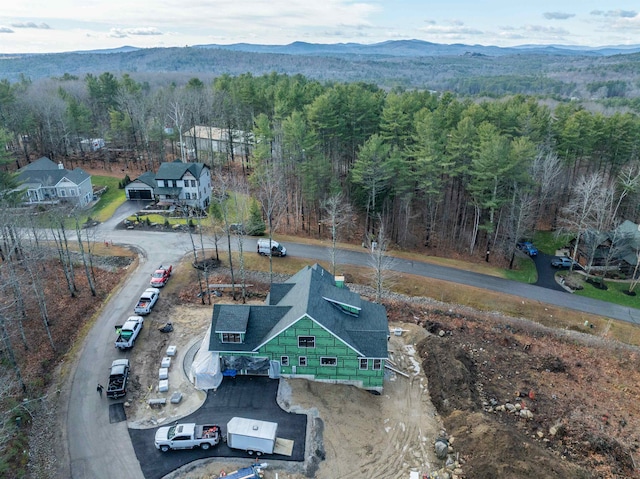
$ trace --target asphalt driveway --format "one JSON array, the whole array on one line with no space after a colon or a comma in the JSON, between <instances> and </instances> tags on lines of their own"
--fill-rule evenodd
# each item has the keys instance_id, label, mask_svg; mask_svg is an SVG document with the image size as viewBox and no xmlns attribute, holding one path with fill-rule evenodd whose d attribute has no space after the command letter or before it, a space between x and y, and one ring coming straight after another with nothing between
<instances>
[{"instance_id":1,"label":"asphalt driveway","mask_svg":"<svg viewBox=\"0 0 640 479\"><path fill-rule=\"evenodd\" d=\"M218 391L210 391L202 407L192 414L181 419L177 422L194 422L198 424L219 424L224 435L226 435L226 424L232 417L236 416L269 421L278 423L277 437L294 440L293 456L272 455L266 454L260 458L303 462L304 457L307 421L306 415L288 413L282 410L276 402L278 380L273 380L266 377L239 376L235 378L225 378ZM156 429L129 429L129 434L145 479L159 479L177 468L196 460L209 457L251 458L246 451L231 449L224 442L206 452L199 449L171 451L163 453L155 448L154 443Z\"/></svg>"},{"instance_id":2,"label":"asphalt driveway","mask_svg":"<svg viewBox=\"0 0 640 479\"><path fill-rule=\"evenodd\" d=\"M551 267L551 260L557 256L545 254L540 252L533 259L536 267L538 278L535 285L549 289L566 292L566 290L555 280L555 275L558 271L558 268Z\"/></svg>"}]
</instances>

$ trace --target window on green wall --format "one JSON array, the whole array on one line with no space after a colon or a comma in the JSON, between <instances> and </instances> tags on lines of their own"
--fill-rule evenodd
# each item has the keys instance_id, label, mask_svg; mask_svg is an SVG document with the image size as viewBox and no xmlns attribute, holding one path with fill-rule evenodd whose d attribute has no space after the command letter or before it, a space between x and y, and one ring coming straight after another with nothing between
<instances>
[{"instance_id":1,"label":"window on green wall","mask_svg":"<svg viewBox=\"0 0 640 479\"><path fill-rule=\"evenodd\" d=\"M240 333L222 333L222 342L225 343L240 343L241 341L241 337Z\"/></svg>"},{"instance_id":2,"label":"window on green wall","mask_svg":"<svg viewBox=\"0 0 640 479\"><path fill-rule=\"evenodd\" d=\"M307 358L304 356L300 356L299 359L299 366L303 367L307 366Z\"/></svg>"},{"instance_id":3,"label":"window on green wall","mask_svg":"<svg viewBox=\"0 0 640 479\"><path fill-rule=\"evenodd\" d=\"M337 364L337 358L335 357L320 357L320 362L321 366L336 366Z\"/></svg>"},{"instance_id":4,"label":"window on green wall","mask_svg":"<svg viewBox=\"0 0 640 479\"><path fill-rule=\"evenodd\" d=\"M372 369L374 370L378 370L382 369L382 360L380 359L374 359L373 361L373 365Z\"/></svg>"},{"instance_id":5,"label":"window on green wall","mask_svg":"<svg viewBox=\"0 0 640 479\"><path fill-rule=\"evenodd\" d=\"M281 366L288 366L289 364L289 357L287 356L281 356Z\"/></svg>"},{"instance_id":6,"label":"window on green wall","mask_svg":"<svg viewBox=\"0 0 640 479\"><path fill-rule=\"evenodd\" d=\"M368 369L368 359L366 358L360 358L359 363L359 367L361 370L365 370Z\"/></svg>"},{"instance_id":7,"label":"window on green wall","mask_svg":"<svg viewBox=\"0 0 640 479\"><path fill-rule=\"evenodd\" d=\"M315 348L315 337L313 336L299 336L298 339L298 347L301 348Z\"/></svg>"}]
</instances>

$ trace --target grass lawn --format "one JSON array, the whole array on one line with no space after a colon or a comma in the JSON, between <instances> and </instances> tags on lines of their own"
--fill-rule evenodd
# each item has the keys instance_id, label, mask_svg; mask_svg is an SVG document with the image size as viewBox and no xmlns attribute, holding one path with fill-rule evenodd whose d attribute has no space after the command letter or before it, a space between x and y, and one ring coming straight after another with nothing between
<instances>
[{"instance_id":1,"label":"grass lawn","mask_svg":"<svg viewBox=\"0 0 640 479\"><path fill-rule=\"evenodd\" d=\"M124 189L119 189L118 185L121 180L117 178L104 176L99 176L93 175L91 179L94 186L107 186L107 190L100 198L87 214L82 222L86 221L88 217L101 222L108 220L114 213L118 207L126 201L126 197Z\"/></svg>"},{"instance_id":2,"label":"grass lawn","mask_svg":"<svg viewBox=\"0 0 640 479\"><path fill-rule=\"evenodd\" d=\"M519 257L517 256L515 260L516 264L516 268L512 270L504 269L504 278L525 283L532 284L536 282L538 278L537 272L534 261L529 257Z\"/></svg>"},{"instance_id":3,"label":"grass lawn","mask_svg":"<svg viewBox=\"0 0 640 479\"><path fill-rule=\"evenodd\" d=\"M583 275L577 273L573 273L572 278L579 281L583 288L575 291L574 294L579 296L591 298L633 308L640 308L640 296L624 294L629 290L629 283L627 282L605 280L606 289L601 289L595 285L586 281L587 278ZM563 271L558 275L566 276L570 273L567 271ZM594 281L598 282L599 278Z\"/></svg>"},{"instance_id":4,"label":"grass lawn","mask_svg":"<svg viewBox=\"0 0 640 479\"><path fill-rule=\"evenodd\" d=\"M558 236L554 233L549 231L541 231L536 233L533 241L538 250L549 255L554 255L557 250L566 246L569 242L571 238L568 236Z\"/></svg>"}]
</instances>

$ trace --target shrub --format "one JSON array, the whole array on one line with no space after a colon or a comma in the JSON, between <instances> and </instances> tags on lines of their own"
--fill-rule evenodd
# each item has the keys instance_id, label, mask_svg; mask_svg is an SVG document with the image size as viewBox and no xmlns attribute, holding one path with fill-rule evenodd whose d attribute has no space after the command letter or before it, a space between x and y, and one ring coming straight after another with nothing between
<instances>
[{"instance_id":1,"label":"shrub","mask_svg":"<svg viewBox=\"0 0 640 479\"><path fill-rule=\"evenodd\" d=\"M256 202L252 202L249 213L249 218L245 226L246 234L253 236L263 236L266 230L266 226L262 218L260 207Z\"/></svg>"}]
</instances>

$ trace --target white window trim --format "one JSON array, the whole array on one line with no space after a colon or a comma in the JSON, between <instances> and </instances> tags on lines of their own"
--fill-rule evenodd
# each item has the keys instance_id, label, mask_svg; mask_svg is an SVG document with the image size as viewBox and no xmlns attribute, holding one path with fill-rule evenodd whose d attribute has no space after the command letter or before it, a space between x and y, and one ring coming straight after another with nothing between
<instances>
[{"instance_id":1,"label":"white window trim","mask_svg":"<svg viewBox=\"0 0 640 479\"><path fill-rule=\"evenodd\" d=\"M369 360L366 358L360 358L359 361L359 369L362 370L368 370L369 368ZM364 368L363 365L363 361L364 363Z\"/></svg>"},{"instance_id":2,"label":"white window trim","mask_svg":"<svg viewBox=\"0 0 640 479\"><path fill-rule=\"evenodd\" d=\"M381 359L373 359L373 363L372 368L374 370L379 370L383 369L383 360ZM376 365L377 363L377 367Z\"/></svg>"},{"instance_id":3,"label":"white window trim","mask_svg":"<svg viewBox=\"0 0 640 479\"><path fill-rule=\"evenodd\" d=\"M315 349L316 347L316 338L315 336L307 335L301 335L297 337L298 341L298 348L311 349ZM300 343L300 339L302 338L313 338L313 346L301 346Z\"/></svg>"},{"instance_id":4,"label":"white window trim","mask_svg":"<svg viewBox=\"0 0 640 479\"><path fill-rule=\"evenodd\" d=\"M289 357L287 356L281 356L280 360L281 366L289 366Z\"/></svg>"},{"instance_id":5,"label":"white window trim","mask_svg":"<svg viewBox=\"0 0 640 479\"><path fill-rule=\"evenodd\" d=\"M307 367L307 357L305 356L300 356L298 359L298 366L301 367ZM305 362L304 363L304 364L301 363Z\"/></svg>"},{"instance_id":6,"label":"white window trim","mask_svg":"<svg viewBox=\"0 0 640 479\"><path fill-rule=\"evenodd\" d=\"M321 356L320 359L320 366L323 367L337 367L337 357L331 357ZM324 363L322 362L327 360L331 360L334 362L331 364L322 364Z\"/></svg>"}]
</instances>

